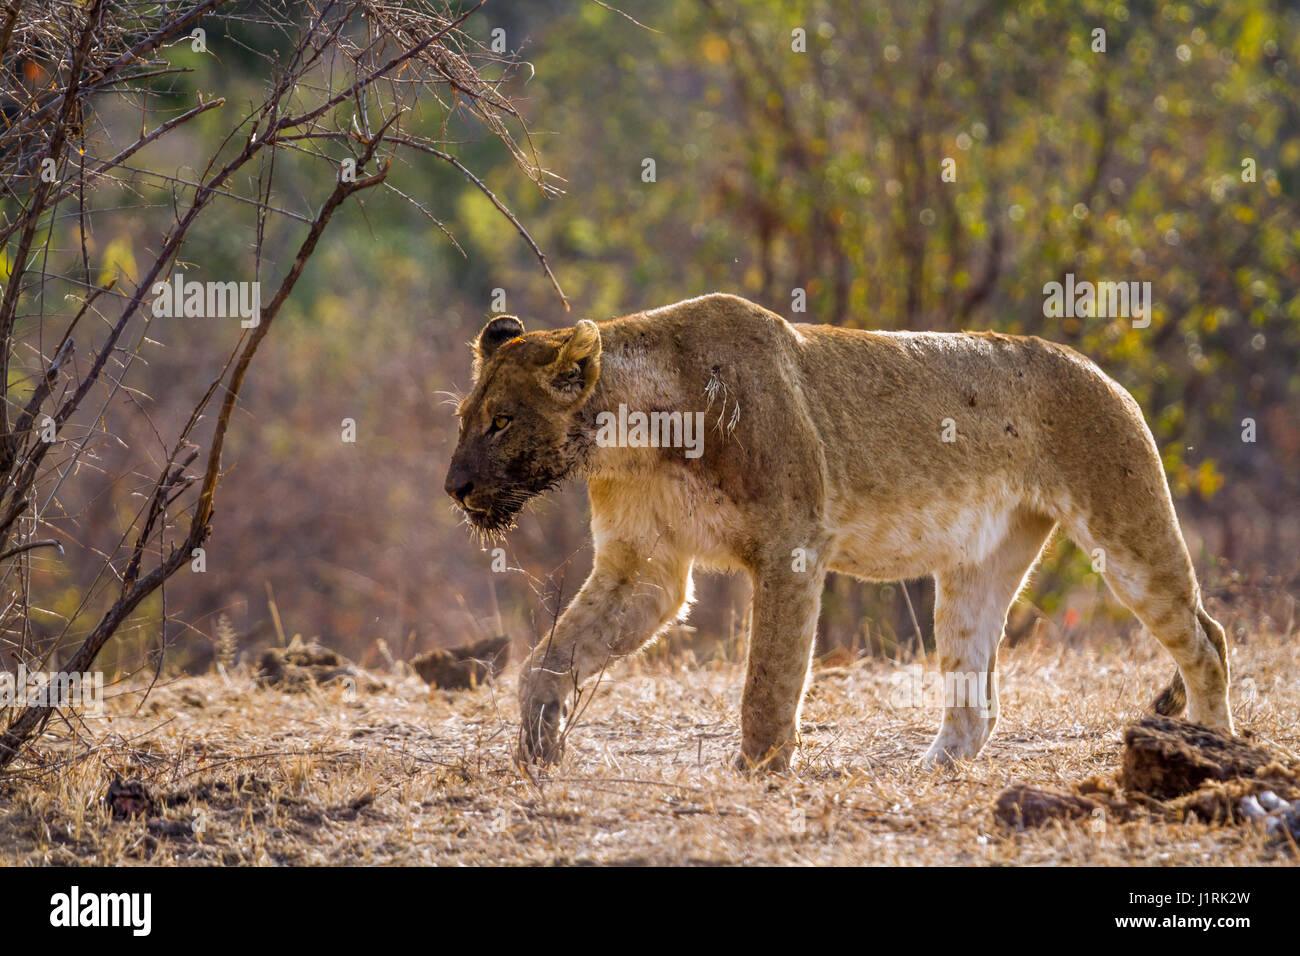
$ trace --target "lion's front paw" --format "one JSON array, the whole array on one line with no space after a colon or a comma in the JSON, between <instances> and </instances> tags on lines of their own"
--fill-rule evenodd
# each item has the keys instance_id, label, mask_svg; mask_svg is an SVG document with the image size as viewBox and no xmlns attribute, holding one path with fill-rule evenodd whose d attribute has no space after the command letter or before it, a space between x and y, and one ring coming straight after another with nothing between
<instances>
[{"instance_id":1,"label":"lion's front paw","mask_svg":"<svg viewBox=\"0 0 1300 956\"><path fill-rule=\"evenodd\" d=\"M746 775L775 772L779 773L789 771L795 747L792 743L782 746L774 746L760 751L756 749L753 754L743 749L733 764L735 770Z\"/></svg>"},{"instance_id":2,"label":"lion's front paw","mask_svg":"<svg viewBox=\"0 0 1300 956\"><path fill-rule=\"evenodd\" d=\"M956 764L957 760L949 750L936 744L932 744L918 762L921 770L941 772L952 769Z\"/></svg>"},{"instance_id":3,"label":"lion's front paw","mask_svg":"<svg viewBox=\"0 0 1300 956\"><path fill-rule=\"evenodd\" d=\"M564 706L560 700L540 701L528 701L523 705L519 744L520 758L531 763L545 765L558 763L563 753L564 743L561 731L564 717Z\"/></svg>"},{"instance_id":4,"label":"lion's front paw","mask_svg":"<svg viewBox=\"0 0 1300 956\"><path fill-rule=\"evenodd\" d=\"M952 769L959 761L973 759L980 753L988 736L988 732L982 729L966 734L941 732L920 760L920 765L924 770L945 771Z\"/></svg>"}]
</instances>

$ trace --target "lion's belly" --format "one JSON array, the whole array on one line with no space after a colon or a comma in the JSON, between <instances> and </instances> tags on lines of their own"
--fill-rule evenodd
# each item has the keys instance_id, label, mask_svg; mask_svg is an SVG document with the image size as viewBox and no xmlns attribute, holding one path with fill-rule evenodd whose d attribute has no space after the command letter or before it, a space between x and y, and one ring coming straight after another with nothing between
<instances>
[{"instance_id":1,"label":"lion's belly","mask_svg":"<svg viewBox=\"0 0 1300 956\"><path fill-rule=\"evenodd\" d=\"M831 569L873 580L895 580L924 576L944 568L982 562L1003 539L1019 502L1008 489L992 489L974 499L915 501L906 506L899 503L866 503L862 508L840 510L839 522L834 528L834 546Z\"/></svg>"},{"instance_id":2,"label":"lion's belly","mask_svg":"<svg viewBox=\"0 0 1300 956\"><path fill-rule=\"evenodd\" d=\"M981 562L1002 541L1015 514L1026 502L1006 481L994 479L958 494L952 485L942 492L921 482L884 499L851 496L830 501L824 520L832 539L830 569L873 580L895 580L922 576L960 564ZM648 467L624 472L617 493L605 492L625 505L595 509L593 525L598 545L605 539L641 542L650 550L661 545L665 534L693 558L699 568L739 571L747 566L742 549L782 522L769 512L739 507L715 486L697 479ZM788 548L790 543L770 541Z\"/></svg>"}]
</instances>

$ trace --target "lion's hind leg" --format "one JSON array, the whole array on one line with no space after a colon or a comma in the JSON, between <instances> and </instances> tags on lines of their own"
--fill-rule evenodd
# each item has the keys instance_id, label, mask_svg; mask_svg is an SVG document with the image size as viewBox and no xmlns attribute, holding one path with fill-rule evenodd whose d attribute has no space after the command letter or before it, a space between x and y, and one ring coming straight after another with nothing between
<instances>
[{"instance_id":1,"label":"lion's hind leg","mask_svg":"<svg viewBox=\"0 0 1300 956\"><path fill-rule=\"evenodd\" d=\"M1185 700L1188 719L1194 723L1234 732L1228 701L1229 669L1225 634L1221 626L1201 607L1193 578L1181 586L1163 587L1153 584L1153 575L1145 569L1115 569L1115 561L1109 558L1106 578L1112 590L1169 652L1176 662L1178 670L1170 684L1155 701L1156 712L1173 716L1180 714Z\"/></svg>"},{"instance_id":2,"label":"lion's hind leg","mask_svg":"<svg viewBox=\"0 0 1300 956\"><path fill-rule=\"evenodd\" d=\"M1175 669L1173 678L1156 699L1153 704L1153 709L1159 714L1167 716L1181 716L1186 708L1187 701L1186 690L1180 670ZM1196 612L1198 622L1204 630L1224 666L1225 688L1228 680L1228 667L1226 634L1222 626L1207 613L1203 606L1198 605Z\"/></svg>"},{"instance_id":3,"label":"lion's hind leg","mask_svg":"<svg viewBox=\"0 0 1300 956\"><path fill-rule=\"evenodd\" d=\"M1036 512L1020 511L1014 516L1004 537L994 551L978 564L962 564L936 573L935 632L944 692L944 709L941 730L922 760L924 766L944 765L976 756L990 737L998 719L997 654L1009 608L1035 563L1054 525L1053 520Z\"/></svg>"},{"instance_id":4,"label":"lion's hind leg","mask_svg":"<svg viewBox=\"0 0 1300 956\"><path fill-rule=\"evenodd\" d=\"M1174 717L1186 706L1189 721L1233 733L1228 701L1229 669L1225 631L1202 607L1195 575L1168 496L1156 503L1157 513L1135 509L1128 522L1110 524L1095 520L1082 528L1076 520L1068 529L1075 542L1093 555L1114 595L1131 610L1173 657L1179 671L1154 703L1156 711Z\"/></svg>"}]
</instances>

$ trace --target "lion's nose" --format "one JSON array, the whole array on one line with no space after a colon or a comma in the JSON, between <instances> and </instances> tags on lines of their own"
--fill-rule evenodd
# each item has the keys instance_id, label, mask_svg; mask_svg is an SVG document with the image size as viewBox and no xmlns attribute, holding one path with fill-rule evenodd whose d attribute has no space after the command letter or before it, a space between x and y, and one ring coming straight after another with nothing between
<instances>
[{"instance_id":1,"label":"lion's nose","mask_svg":"<svg viewBox=\"0 0 1300 956\"><path fill-rule=\"evenodd\" d=\"M473 491L474 484L472 480L463 479L459 476L449 475L444 487L446 492L459 504L463 507L469 494Z\"/></svg>"}]
</instances>

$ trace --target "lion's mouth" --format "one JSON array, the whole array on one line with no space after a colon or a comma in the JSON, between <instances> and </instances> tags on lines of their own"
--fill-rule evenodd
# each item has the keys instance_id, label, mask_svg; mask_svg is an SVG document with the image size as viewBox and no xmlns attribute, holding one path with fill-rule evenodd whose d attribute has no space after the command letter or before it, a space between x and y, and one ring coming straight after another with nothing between
<instances>
[{"instance_id":1,"label":"lion's mouth","mask_svg":"<svg viewBox=\"0 0 1300 956\"><path fill-rule=\"evenodd\" d=\"M462 505L462 510L471 526L480 534L494 536L513 529L516 518L522 506L522 502L512 505L503 503L494 503L486 508L467 505Z\"/></svg>"},{"instance_id":2,"label":"lion's mouth","mask_svg":"<svg viewBox=\"0 0 1300 956\"><path fill-rule=\"evenodd\" d=\"M475 500L460 502L459 506L464 513L468 522L475 532L484 537L495 537L514 529L517 517L527 503L554 487L560 480L559 476L538 473L529 480L500 487L490 494L482 492L475 496Z\"/></svg>"}]
</instances>

